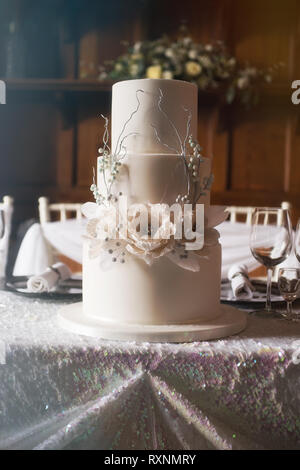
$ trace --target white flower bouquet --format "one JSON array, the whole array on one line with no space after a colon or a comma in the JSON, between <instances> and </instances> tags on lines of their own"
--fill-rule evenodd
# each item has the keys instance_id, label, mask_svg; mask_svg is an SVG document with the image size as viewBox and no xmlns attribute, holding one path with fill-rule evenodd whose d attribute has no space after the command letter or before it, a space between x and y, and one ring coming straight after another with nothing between
<instances>
[{"instance_id":1,"label":"white flower bouquet","mask_svg":"<svg viewBox=\"0 0 300 470\"><path fill-rule=\"evenodd\" d=\"M218 89L223 93L227 103L232 103L237 97L245 104L256 101L261 83L270 83L275 72L282 64L275 65L264 70L246 64L242 65L230 54L222 40L211 44L196 43L186 34L173 41L165 35L157 40L137 42L131 46L124 42L127 49L125 53L116 59L108 62L103 66L99 79L125 80L143 78L153 78L176 79L189 81L195 83L200 90L207 91Z\"/></svg>"}]
</instances>

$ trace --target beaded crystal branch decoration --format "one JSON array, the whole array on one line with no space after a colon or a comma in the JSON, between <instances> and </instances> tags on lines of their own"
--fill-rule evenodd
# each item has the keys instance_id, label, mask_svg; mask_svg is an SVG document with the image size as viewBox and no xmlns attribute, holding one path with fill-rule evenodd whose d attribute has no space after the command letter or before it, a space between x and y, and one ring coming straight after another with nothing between
<instances>
[{"instance_id":1,"label":"beaded crystal branch decoration","mask_svg":"<svg viewBox=\"0 0 300 470\"><path fill-rule=\"evenodd\" d=\"M183 112L187 114L186 133L183 139L180 135L175 125L162 106L164 95L160 88L157 100L157 107L160 113L164 116L170 127L174 135L177 142L177 147L171 147L168 142L163 142L159 135L159 131L151 122L150 124L159 143L179 156L183 163L187 189L186 194L178 194L175 202L196 204L200 196L203 196L210 189L213 182L213 175L201 179L200 174L200 165L205 161L201 153L203 149L190 133L192 114L187 108L183 107ZM104 194L100 194L99 188L96 182L95 171L93 173L93 182L90 188L98 205L102 204L106 205L112 202L117 202L118 198L122 193L113 193L113 186L121 170L122 162L127 155L126 142L127 137L140 134L137 132L133 132L126 134L126 128L140 108L140 102L139 95L145 91L139 88L136 92L137 105L125 123L117 140L116 147L111 151L109 144L109 119L101 114L105 122L104 127L103 144L98 150L97 171L99 179L102 178L105 190Z\"/></svg>"},{"instance_id":2,"label":"beaded crystal branch decoration","mask_svg":"<svg viewBox=\"0 0 300 470\"><path fill-rule=\"evenodd\" d=\"M124 135L127 126L139 109L140 105L138 94L144 90L137 90L136 95L137 105L135 110L131 114L125 123L116 143L116 148L112 152L109 146L109 119L101 114L101 116L105 122L104 126L103 145L98 149L97 170L99 177L103 178L105 190L105 194L100 194L98 187L95 180L95 171L93 178L93 183L90 188L93 194L97 204L106 204L112 202L113 200L117 201L117 195L112 194L112 187L120 171L122 165L122 161L125 157L127 153L125 142L127 138L134 135L139 135L136 132L130 133Z\"/></svg>"}]
</instances>

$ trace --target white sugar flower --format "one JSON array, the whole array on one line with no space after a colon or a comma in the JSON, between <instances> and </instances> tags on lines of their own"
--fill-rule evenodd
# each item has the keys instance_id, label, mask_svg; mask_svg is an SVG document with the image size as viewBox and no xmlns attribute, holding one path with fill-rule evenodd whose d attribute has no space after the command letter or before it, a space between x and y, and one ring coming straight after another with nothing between
<instances>
[{"instance_id":1,"label":"white sugar flower","mask_svg":"<svg viewBox=\"0 0 300 470\"><path fill-rule=\"evenodd\" d=\"M137 233L137 219L133 216L128 217L127 224L126 250L137 257L144 260L148 265L152 265L155 260L169 253L173 250L175 242L174 240L174 236L176 232L176 225L170 221L170 216L168 211L165 210L163 205L159 207L158 214L160 217L160 224L152 238L149 238L148 234L152 229L150 224L147 228L147 235L141 229ZM151 208L157 209L149 203L147 207L149 216L151 212Z\"/></svg>"},{"instance_id":2,"label":"white sugar flower","mask_svg":"<svg viewBox=\"0 0 300 470\"><path fill-rule=\"evenodd\" d=\"M81 207L81 211L84 216L88 219L93 219L101 216L101 207L95 203L91 202L85 202Z\"/></svg>"}]
</instances>

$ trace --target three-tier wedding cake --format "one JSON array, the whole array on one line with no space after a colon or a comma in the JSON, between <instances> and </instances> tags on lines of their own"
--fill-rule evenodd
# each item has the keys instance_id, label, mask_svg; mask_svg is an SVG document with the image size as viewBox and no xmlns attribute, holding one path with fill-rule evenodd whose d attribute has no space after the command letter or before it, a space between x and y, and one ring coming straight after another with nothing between
<instances>
[{"instance_id":1,"label":"three-tier wedding cake","mask_svg":"<svg viewBox=\"0 0 300 470\"><path fill-rule=\"evenodd\" d=\"M112 91L112 118L110 147L108 121L105 117L105 132L97 163L97 174L91 187L96 201L83 205L83 212L88 218L87 229L83 244L83 302L73 309L69 307L60 313L60 324L78 332L115 339L137 339L155 341L188 341L213 338L235 333L245 327L245 316L234 310L220 305L221 263L221 247L218 233L213 227L224 219L222 210L210 206L210 188L212 181L211 160L203 157L201 148L197 141L197 87L190 83L174 80L143 79L119 82L114 85ZM178 228L174 220L174 207L183 209L184 205L190 209L192 233L202 241L195 249L188 249L186 231L177 237ZM155 231L147 218L146 231L141 230L142 208L150 215L154 207L160 207ZM167 216L169 236L165 236ZM181 212L181 222L185 221L185 212ZM194 220L198 214L203 224Z\"/></svg>"}]
</instances>

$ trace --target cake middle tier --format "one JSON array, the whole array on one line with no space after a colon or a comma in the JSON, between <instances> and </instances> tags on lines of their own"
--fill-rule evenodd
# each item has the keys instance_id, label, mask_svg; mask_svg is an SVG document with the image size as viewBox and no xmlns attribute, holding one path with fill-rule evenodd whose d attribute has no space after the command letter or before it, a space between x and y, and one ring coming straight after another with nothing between
<instances>
[{"instance_id":1,"label":"cake middle tier","mask_svg":"<svg viewBox=\"0 0 300 470\"><path fill-rule=\"evenodd\" d=\"M171 205L176 202L177 195L185 195L188 189L185 165L182 158L178 155L170 154L128 154L122 161L120 172L113 184L112 188L112 192L117 195L121 192L123 195L127 196L129 204L138 203L150 203L152 204L163 203ZM204 157L204 161L200 164L199 183L202 184L204 178L209 178L211 171L211 160ZM106 194L106 189L103 174L98 171L98 179L97 184L101 194ZM198 203L210 204L210 191L206 190L204 195L198 198ZM105 181L108 181L110 175L108 173Z\"/></svg>"}]
</instances>

